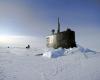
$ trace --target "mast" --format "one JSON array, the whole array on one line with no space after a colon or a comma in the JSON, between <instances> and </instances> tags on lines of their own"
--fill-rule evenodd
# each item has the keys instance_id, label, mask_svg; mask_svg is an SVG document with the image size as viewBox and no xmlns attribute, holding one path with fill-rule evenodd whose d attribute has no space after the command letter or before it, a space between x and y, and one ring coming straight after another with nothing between
<instances>
[{"instance_id":1,"label":"mast","mask_svg":"<svg viewBox=\"0 0 100 80\"><path fill-rule=\"evenodd\" d=\"M58 19L58 28L57 33L61 32L60 31L60 27L59 16Z\"/></svg>"}]
</instances>

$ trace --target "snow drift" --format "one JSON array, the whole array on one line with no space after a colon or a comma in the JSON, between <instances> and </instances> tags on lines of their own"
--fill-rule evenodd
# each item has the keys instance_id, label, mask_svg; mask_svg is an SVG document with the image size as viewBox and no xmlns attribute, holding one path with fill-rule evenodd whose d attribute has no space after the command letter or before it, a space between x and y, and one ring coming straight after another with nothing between
<instances>
[{"instance_id":1,"label":"snow drift","mask_svg":"<svg viewBox=\"0 0 100 80\"><path fill-rule=\"evenodd\" d=\"M98 52L88 49L89 48L85 48L77 44L77 47L73 48L66 49L64 48L52 49L54 48L49 48L46 50L45 51L43 54L44 57L53 58L55 58L66 55L73 53L80 52L86 57L88 57L88 53L90 53L90 56L92 54L96 54Z\"/></svg>"}]
</instances>

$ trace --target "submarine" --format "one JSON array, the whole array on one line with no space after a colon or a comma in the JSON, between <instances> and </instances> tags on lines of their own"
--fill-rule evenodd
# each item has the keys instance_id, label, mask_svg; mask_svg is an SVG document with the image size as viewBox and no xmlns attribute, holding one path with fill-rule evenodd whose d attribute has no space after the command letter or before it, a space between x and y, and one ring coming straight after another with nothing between
<instances>
[{"instance_id":1,"label":"submarine","mask_svg":"<svg viewBox=\"0 0 100 80\"><path fill-rule=\"evenodd\" d=\"M46 37L47 43L48 44L46 44L48 48L52 47L52 48L56 49L60 47L68 49L69 48L73 48L78 46L76 46L75 35L75 31L74 31L69 28L66 28L68 29L64 31L60 31L60 26L59 17L58 19L58 28L56 33L55 30L56 29L53 29L51 30L52 34Z\"/></svg>"}]
</instances>

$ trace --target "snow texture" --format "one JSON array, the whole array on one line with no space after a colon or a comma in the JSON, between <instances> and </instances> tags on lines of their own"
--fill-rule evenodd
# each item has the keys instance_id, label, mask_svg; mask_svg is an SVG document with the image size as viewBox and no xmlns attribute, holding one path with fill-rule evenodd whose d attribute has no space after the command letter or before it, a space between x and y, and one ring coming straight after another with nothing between
<instances>
[{"instance_id":1,"label":"snow texture","mask_svg":"<svg viewBox=\"0 0 100 80\"><path fill-rule=\"evenodd\" d=\"M48 49L36 48L30 47L32 48L28 49L21 47L5 48L7 47L0 47L0 80L100 80L100 53L98 52L93 51L87 48L82 47L79 44L77 48L69 49L61 49L63 48L56 49ZM36 56L34 55L41 54L42 54L43 52L43 56ZM50 58L45 58L45 57L49 57Z\"/></svg>"},{"instance_id":2,"label":"snow texture","mask_svg":"<svg viewBox=\"0 0 100 80\"><path fill-rule=\"evenodd\" d=\"M77 47L73 48L66 49L64 48L52 49L53 48L46 50L45 51L43 54L43 56L50 58L56 58L62 56L66 55L64 54L75 53L76 51L80 51L85 57L87 57L87 53L92 52L90 53L96 54L98 52L88 49L89 48L85 48L77 44Z\"/></svg>"},{"instance_id":3,"label":"snow texture","mask_svg":"<svg viewBox=\"0 0 100 80\"><path fill-rule=\"evenodd\" d=\"M66 51L62 48L58 48L58 49L49 50L42 55L45 56L49 58L56 58L60 56L64 55L64 51Z\"/></svg>"}]
</instances>

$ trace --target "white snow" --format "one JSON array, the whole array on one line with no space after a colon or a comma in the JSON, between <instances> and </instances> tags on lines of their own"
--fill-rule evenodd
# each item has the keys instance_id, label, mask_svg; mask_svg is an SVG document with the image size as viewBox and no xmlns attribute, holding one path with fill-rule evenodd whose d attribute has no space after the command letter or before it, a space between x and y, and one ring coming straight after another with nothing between
<instances>
[{"instance_id":1,"label":"white snow","mask_svg":"<svg viewBox=\"0 0 100 80\"><path fill-rule=\"evenodd\" d=\"M64 51L66 51L62 48L57 48L59 49L55 49L49 50L43 53L43 56L50 58L56 58L60 56L64 55Z\"/></svg>"},{"instance_id":2,"label":"white snow","mask_svg":"<svg viewBox=\"0 0 100 80\"><path fill-rule=\"evenodd\" d=\"M85 48L77 44L77 47L73 48L66 49L64 48L52 49L53 48L45 50L43 54L44 57L53 58L55 58L66 55L73 53L77 53L75 52L80 51L86 58L87 56L87 54L91 52L92 53L88 55L94 54L98 53L94 51L87 48Z\"/></svg>"},{"instance_id":3,"label":"white snow","mask_svg":"<svg viewBox=\"0 0 100 80\"><path fill-rule=\"evenodd\" d=\"M98 52L93 51L87 48L82 47L79 44L77 48L69 49L64 49L60 48L55 50L53 49L48 49L38 48L31 47L30 49L26 49L23 47L11 47L13 48L0 47L0 80L100 80L100 53ZM37 54L42 54L40 53L44 53L43 56L34 56ZM45 57L49 57L50 58L45 58Z\"/></svg>"}]
</instances>

